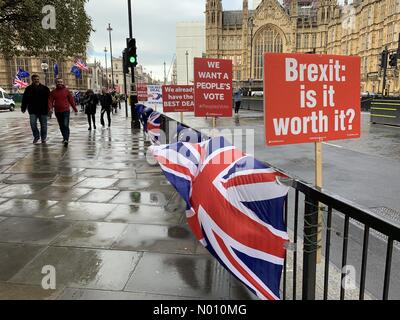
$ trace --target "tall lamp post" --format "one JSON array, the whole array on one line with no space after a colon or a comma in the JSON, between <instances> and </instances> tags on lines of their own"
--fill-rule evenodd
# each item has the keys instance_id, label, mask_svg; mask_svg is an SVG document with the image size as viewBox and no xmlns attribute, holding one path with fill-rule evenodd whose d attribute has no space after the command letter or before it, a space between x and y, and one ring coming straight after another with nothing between
<instances>
[{"instance_id":1,"label":"tall lamp post","mask_svg":"<svg viewBox=\"0 0 400 320\"><path fill-rule=\"evenodd\" d=\"M107 52L108 52L106 47L104 48L105 56L105 63L106 79L107 89L109 88L108 81L108 76L107 61Z\"/></svg>"},{"instance_id":2,"label":"tall lamp post","mask_svg":"<svg viewBox=\"0 0 400 320\"><path fill-rule=\"evenodd\" d=\"M140 129L140 123L138 114L136 110L135 105L138 101L137 90L135 84L135 68L136 67L132 66L131 71L131 86L132 84L131 91L130 103L131 107L131 128L134 129ZM129 22L128 20L129 30L129 38L133 40L133 31L132 10L132 2L131 0L127 0L128 8L128 16Z\"/></svg>"},{"instance_id":3,"label":"tall lamp post","mask_svg":"<svg viewBox=\"0 0 400 320\"><path fill-rule=\"evenodd\" d=\"M253 50L253 39L254 21L254 17L252 16L248 19L248 23L250 30L251 36L250 41L251 39L250 58L250 64L249 83L249 87L250 97L252 89L251 91L252 74Z\"/></svg>"},{"instance_id":4,"label":"tall lamp post","mask_svg":"<svg viewBox=\"0 0 400 320\"><path fill-rule=\"evenodd\" d=\"M189 53L187 49L185 54L186 56L186 65L187 81L187 85L189 85L189 74L188 63L188 59Z\"/></svg>"},{"instance_id":5,"label":"tall lamp post","mask_svg":"<svg viewBox=\"0 0 400 320\"><path fill-rule=\"evenodd\" d=\"M111 67L112 83L112 89L113 91L115 87L114 80L113 63L112 43L111 31L112 33L113 29L111 28L111 24L109 22L109 27L107 29L108 33L109 31L110 48L111 63Z\"/></svg>"}]
</instances>

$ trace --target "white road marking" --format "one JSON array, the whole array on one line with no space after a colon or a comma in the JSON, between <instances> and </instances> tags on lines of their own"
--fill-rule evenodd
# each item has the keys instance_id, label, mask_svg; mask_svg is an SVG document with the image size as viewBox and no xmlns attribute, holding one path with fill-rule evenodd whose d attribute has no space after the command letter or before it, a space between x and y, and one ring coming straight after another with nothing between
<instances>
[{"instance_id":1,"label":"white road marking","mask_svg":"<svg viewBox=\"0 0 400 320\"><path fill-rule=\"evenodd\" d=\"M335 147L340 148L345 148L342 146L336 145L331 143L323 142L323 144L324 144Z\"/></svg>"}]
</instances>

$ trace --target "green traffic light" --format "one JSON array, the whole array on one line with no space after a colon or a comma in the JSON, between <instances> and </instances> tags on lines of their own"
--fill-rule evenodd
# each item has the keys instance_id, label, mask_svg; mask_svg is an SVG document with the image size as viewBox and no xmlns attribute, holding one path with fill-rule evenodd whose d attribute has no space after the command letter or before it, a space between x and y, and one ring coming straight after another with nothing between
<instances>
[{"instance_id":1,"label":"green traffic light","mask_svg":"<svg viewBox=\"0 0 400 320\"><path fill-rule=\"evenodd\" d=\"M132 56L131 58L130 56L130 60L129 58L130 63L135 63L136 62L136 58Z\"/></svg>"}]
</instances>

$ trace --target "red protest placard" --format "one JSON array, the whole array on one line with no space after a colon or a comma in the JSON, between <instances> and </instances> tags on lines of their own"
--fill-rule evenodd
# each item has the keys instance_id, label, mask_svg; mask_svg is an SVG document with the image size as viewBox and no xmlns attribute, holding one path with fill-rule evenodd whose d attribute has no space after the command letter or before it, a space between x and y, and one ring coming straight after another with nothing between
<instances>
[{"instance_id":1,"label":"red protest placard","mask_svg":"<svg viewBox=\"0 0 400 320\"><path fill-rule=\"evenodd\" d=\"M232 69L232 60L200 58L194 58L194 73L195 95L195 116L198 117L210 116L217 117L232 117Z\"/></svg>"},{"instance_id":2,"label":"red protest placard","mask_svg":"<svg viewBox=\"0 0 400 320\"><path fill-rule=\"evenodd\" d=\"M162 87L163 99L163 112L194 112L194 86L186 85L165 85Z\"/></svg>"},{"instance_id":3,"label":"red protest placard","mask_svg":"<svg viewBox=\"0 0 400 320\"><path fill-rule=\"evenodd\" d=\"M143 102L147 102L148 100L148 93L147 84L138 84L137 87L138 101Z\"/></svg>"},{"instance_id":4,"label":"red protest placard","mask_svg":"<svg viewBox=\"0 0 400 320\"><path fill-rule=\"evenodd\" d=\"M264 99L266 142L267 145L279 145L356 138L360 137L361 110L360 103L360 58L353 56L321 55L311 54L287 54L265 53L264 58Z\"/></svg>"}]
</instances>

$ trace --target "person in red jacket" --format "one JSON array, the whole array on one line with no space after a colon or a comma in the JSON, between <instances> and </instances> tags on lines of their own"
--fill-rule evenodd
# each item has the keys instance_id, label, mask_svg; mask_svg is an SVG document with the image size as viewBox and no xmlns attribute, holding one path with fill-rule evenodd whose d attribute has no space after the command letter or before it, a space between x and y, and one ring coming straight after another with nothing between
<instances>
[{"instance_id":1,"label":"person in red jacket","mask_svg":"<svg viewBox=\"0 0 400 320\"><path fill-rule=\"evenodd\" d=\"M57 84L56 88L50 93L49 100L49 112L52 112L53 107L55 109L55 113L63 138L64 147L68 147L70 132L69 126L70 116L70 106L74 109L76 115L78 113L78 109L76 107L75 101L70 91L65 87L62 79L57 79L56 85Z\"/></svg>"}]
</instances>

